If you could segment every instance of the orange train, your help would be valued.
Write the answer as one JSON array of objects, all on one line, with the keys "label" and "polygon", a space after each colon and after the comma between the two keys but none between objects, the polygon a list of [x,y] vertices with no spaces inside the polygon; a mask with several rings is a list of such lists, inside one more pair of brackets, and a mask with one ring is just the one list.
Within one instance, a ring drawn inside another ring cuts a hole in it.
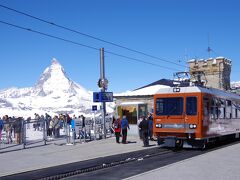
[{"label": "orange train", "polygon": [[190,87],[173,87],[162,89],[154,96],[154,123],[153,130],[154,134],[157,138],[158,144],[168,147],[190,147],[205,148],[208,143],[217,141],[217,140],[229,137],[239,138],[240,130],[240,96],[236,94],[231,93],[215,89],[195,86]]}]

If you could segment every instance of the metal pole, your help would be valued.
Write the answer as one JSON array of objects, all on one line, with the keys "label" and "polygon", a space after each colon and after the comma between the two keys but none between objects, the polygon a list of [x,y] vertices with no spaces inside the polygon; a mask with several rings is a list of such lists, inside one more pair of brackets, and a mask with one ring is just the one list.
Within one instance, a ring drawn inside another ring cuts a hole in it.
[{"label": "metal pole", "polygon": [[74,146],[75,144],[75,128],[72,128],[72,142]]},{"label": "metal pole", "polygon": [[47,140],[46,136],[47,138],[46,131],[47,127],[46,129],[47,123],[47,119],[45,118],[41,121],[43,121],[43,135],[44,145],[46,145]]},{"label": "metal pole", "polygon": [[84,133],[84,143],[86,143],[86,127],[87,126],[83,127]]},{"label": "metal pole", "polygon": [[96,140],[96,122],[95,113],[96,111],[94,109],[94,140]]},{"label": "metal pole", "polygon": [[26,147],[26,123],[24,123],[24,119],[22,119],[20,123],[21,123],[21,132],[18,134],[22,137],[20,137],[20,141],[22,141],[23,145],[23,149],[27,148]]},{"label": "metal pole", "polygon": [[[100,51],[100,79],[103,81],[105,81],[105,72],[104,57],[104,48],[101,48]],[[103,138],[106,139],[106,122],[105,118],[106,110],[106,103],[104,102],[102,102],[102,110],[103,126]],[[101,92],[105,92],[105,86],[103,86],[101,90]]]}]

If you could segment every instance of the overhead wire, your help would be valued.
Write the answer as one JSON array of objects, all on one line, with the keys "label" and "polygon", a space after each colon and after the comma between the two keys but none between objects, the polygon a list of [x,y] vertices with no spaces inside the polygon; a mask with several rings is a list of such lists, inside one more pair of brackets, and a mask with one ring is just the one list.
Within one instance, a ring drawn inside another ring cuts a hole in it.
[{"label": "overhead wire", "polygon": [[[0,20],[0,23],[10,26],[20,29],[30,32],[35,33],[48,37],[60,40],[66,42],[74,44],[80,46],[95,50],[99,51],[99,48],[98,48],[91,46],[87,45],[77,42],[67,39],[53,35],[42,32],[29,28],[28,28],[14,24],[4,21]],[[143,63],[159,67],[169,70],[179,71],[178,69],[162,66],[158,64],[153,63],[138,59],[116,53],[109,51],[104,51],[109,54],[110,54],[127,59],[132,60]]]},{"label": "overhead wire", "polygon": [[126,50],[130,51],[146,56],[160,61],[170,63],[178,66],[187,67],[184,65],[180,65],[182,64],[177,63],[167,60],[166,59],[151,55],[147,53],[130,48],[129,48],[125,46],[114,43],[91,35],[81,32],[77,30],[72,29],[65,26],[60,25],[53,22],[48,21],[38,17],[32,15],[15,9],[8,7],[4,5],[0,4],[0,7],[7,9],[11,11],[13,11],[17,13],[34,19],[57,27],[68,31],[82,35],[99,41],[115,46]]}]

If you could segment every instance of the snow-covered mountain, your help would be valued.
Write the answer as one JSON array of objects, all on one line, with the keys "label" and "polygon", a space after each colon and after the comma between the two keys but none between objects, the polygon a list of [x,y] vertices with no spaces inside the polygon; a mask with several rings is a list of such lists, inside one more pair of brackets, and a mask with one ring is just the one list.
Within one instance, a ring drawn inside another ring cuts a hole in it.
[{"label": "snow-covered mountain", "polygon": [[34,112],[42,114],[46,112],[50,114],[61,113],[67,113],[71,114],[75,113],[77,115],[86,111],[86,110],[91,108],[92,102],[92,92],[88,91],[80,85],[68,78],[63,68],[56,59],[53,59],[51,65],[45,69],[37,83],[33,87],[25,88],[13,88],[2,90],[0,90],[0,102],[1,116],[5,114],[17,116],[33,116]]},{"label": "snow-covered mountain", "polygon": [[240,88],[240,81],[236,81],[238,82],[231,82],[231,88]]}]

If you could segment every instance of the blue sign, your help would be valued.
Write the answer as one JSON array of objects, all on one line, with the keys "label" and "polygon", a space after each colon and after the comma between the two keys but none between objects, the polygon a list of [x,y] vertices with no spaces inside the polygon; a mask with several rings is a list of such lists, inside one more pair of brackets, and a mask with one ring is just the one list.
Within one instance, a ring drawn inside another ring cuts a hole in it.
[{"label": "blue sign", "polygon": [[92,105],[92,111],[97,111],[97,105]]},{"label": "blue sign", "polygon": [[100,92],[99,94],[99,98],[100,102],[113,102],[113,92]]},{"label": "blue sign", "polygon": [[99,99],[99,92],[93,92],[93,102],[100,102]]},{"label": "blue sign", "polygon": [[93,92],[93,102],[113,102],[113,92]]}]

